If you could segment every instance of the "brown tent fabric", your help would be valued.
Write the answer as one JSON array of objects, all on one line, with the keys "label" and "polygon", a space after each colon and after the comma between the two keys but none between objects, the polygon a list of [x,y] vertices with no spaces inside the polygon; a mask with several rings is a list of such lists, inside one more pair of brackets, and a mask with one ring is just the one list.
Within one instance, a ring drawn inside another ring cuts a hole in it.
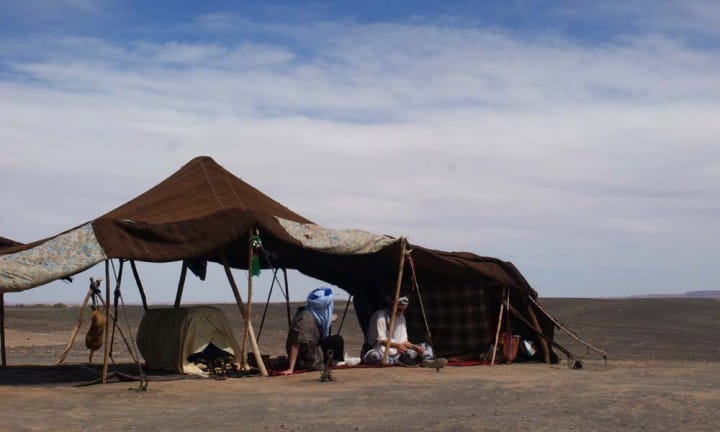
[{"label": "brown tent fabric", "polygon": [[15,241],[4,237],[0,237],[0,250],[1,250],[15,246],[21,245],[21,243]]},{"label": "brown tent fabric", "polygon": [[246,243],[249,230],[256,224],[263,226],[285,240],[289,240],[272,216],[276,216],[302,223],[312,222],[282,205],[230,173],[209,157],[203,156],[192,160],[175,173],[148,191],[93,221],[93,228],[98,240],[108,257],[133,259],[155,262],[173,261],[207,255],[240,240]]}]

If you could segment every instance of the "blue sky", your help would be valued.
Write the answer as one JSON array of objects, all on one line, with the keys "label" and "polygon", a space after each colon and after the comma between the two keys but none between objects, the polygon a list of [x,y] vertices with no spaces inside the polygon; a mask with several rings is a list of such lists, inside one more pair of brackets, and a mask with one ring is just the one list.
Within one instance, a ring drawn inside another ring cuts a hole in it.
[{"label": "blue sky", "polygon": [[[444,250],[464,250],[513,261],[542,296],[617,296],[719,288],[720,221],[720,6],[713,1],[505,2],[263,2],[15,1],[0,0],[0,203],[0,235],[26,242],[50,236],[90,220],[145,191],[197,155],[210,155],[229,170],[306,217],[332,228],[356,228],[408,238],[413,242]],[[95,267],[69,285],[58,283],[6,297],[7,303],[79,301]],[[150,300],[171,301],[179,269],[170,264],[142,269],[159,293]],[[220,272],[198,288],[185,290],[188,301],[232,301]],[[316,282],[297,277],[297,299]]]}]

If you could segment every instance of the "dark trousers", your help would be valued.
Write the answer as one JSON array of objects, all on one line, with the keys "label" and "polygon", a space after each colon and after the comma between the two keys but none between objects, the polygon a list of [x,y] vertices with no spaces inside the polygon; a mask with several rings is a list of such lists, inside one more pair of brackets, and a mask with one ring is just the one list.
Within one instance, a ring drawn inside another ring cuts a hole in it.
[{"label": "dark trousers", "polygon": [[335,335],[331,335],[326,338],[321,340],[320,344],[324,355],[324,361],[327,362],[328,356],[327,354],[329,350],[332,350],[332,356],[333,360],[338,361],[344,361],[344,340],[341,335],[337,334]]}]

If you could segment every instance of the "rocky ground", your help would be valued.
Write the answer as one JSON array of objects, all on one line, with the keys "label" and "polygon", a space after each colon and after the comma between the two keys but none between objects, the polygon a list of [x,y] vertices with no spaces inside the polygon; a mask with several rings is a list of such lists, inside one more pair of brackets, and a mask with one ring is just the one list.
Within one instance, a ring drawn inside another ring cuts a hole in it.
[{"label": "rocky ground", "polygon": [[[88,353],[83,344],[87,319],[63,367],[51,367],[65,347],[78,316],[77,307],[7,307],[5,320],[8,367],[0,370],[0,431],[69,430],[141,430],[145,431],[210,430],[431,430],[455,430],[510,431],[532,430],[633,431],[676,430],[720,431],[720,375],[720,301],[704,299],[543,299],[544,306],[569,328],[610,354],[607,363],[563,333],[557,333],[557,341],[585,358],[582,370],[571,370],[565,361],[557,365],[523,364],[445,368],[439,371],[420,368],[357,368],[334,371],[335,382],[322,383],[318,372],[271,378],[188,379],[154,376],[145,391],[137,391],[138,383],[113,380],[111,384],[77,387],[76,383],[97,377],[98,368],[86,366]],[[282,355],[287,323],[285,305],[271,305],[259,336],[263,353]],[[359,350],[361,336],[351,308],[342,329],[349,352]],[[120,312],[120,326],[130,340],[143,310],[133,305]],[[119,336],[113,348],[114,358],[130,373],[134,368]],[[242,328],[240,314],[233,305],[221,305],[234,328]],[[253,306],[256,333],[264,311],[262,305]]]}]

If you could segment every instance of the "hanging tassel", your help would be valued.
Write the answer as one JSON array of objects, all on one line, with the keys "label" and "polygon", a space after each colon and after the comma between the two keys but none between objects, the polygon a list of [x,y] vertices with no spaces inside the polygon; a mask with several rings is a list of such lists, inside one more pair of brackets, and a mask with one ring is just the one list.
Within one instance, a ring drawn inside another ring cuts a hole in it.
[{"label": "hanging tassel", "polygon": [[261,272],[260,265],[260,261],[258,256],[253,254],[251,262],[251,275],[254,276],[259,276]]},{"label": "hanging tassel", "polygon": [[256,229],[256,234],[252,235],[250,239],[251,245],[254,251],[251,262],[251,267],[250,271],[252,276],[259,276],[261,272],[260,266],[260,262],[258,253],[262,250],[262,242],[258,231]]}]

